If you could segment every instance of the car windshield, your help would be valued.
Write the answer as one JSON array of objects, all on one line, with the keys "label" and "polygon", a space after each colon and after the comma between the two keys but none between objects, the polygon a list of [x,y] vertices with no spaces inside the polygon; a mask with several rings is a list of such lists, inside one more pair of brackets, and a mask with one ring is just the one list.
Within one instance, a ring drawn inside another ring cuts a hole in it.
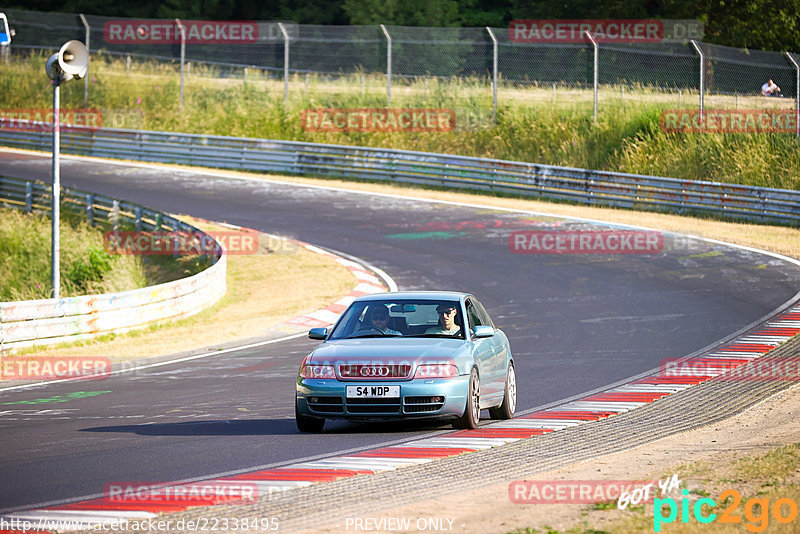
[{"label": "car windshield", "polygon": [[331,334],[330,339],[373,337],[439,337],[464,339],[463,321],[460,303],[456,300],[420,300],[416,299],[390,300],[378,300],[356,301],[347,309]]}]

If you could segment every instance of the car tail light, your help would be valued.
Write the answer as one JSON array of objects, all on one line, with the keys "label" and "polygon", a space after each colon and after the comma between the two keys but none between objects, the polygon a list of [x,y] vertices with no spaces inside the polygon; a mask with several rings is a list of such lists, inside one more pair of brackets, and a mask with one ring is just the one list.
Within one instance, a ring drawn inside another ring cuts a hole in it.
[{"label": "car tail light", "polygon": [[300,375],[301,378],[318,379],[335,379],[336,377],[333,365],[325,365],[305,364],[301,366]]},{"label": "car tail light", "polygon": [[458,371],[457,366],[451,363],[445,364],[423,364],[418,366],[414,378],[451,378],[458,375]]}]

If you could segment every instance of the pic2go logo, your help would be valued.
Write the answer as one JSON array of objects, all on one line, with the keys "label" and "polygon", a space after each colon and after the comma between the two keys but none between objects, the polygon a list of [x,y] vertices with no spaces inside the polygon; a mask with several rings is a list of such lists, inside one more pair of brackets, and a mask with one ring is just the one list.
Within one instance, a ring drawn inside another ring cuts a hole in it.
[{"label": "pic2go logo", "polygon": [[[701,498],[691,505],[688,498],[688,490],[683,489],[680,504],[671,498],[654,498],[654,532],[661,532],[662,525],[676,522],[680,511],[680,522],[685,523],[690,523],[690,512],[698,523],[707,524],[712,522],[734,524],[742,524],[742,516],[736,513],[742,498],[739,492],[731,489],[723,491],[719,497],[721,505],[727,506],[719,515],[709,511],[718,505],[712,498]],[[751,498],[744,504],[744,513],[746,521],[745,528],[750,532],[760,533],[768,529],[770,513],[777,523],[788,524],[795,520],[798,514],[797,504],[790,498],[782,498],[777,500],[770,506],[769,498]],[[728,498],[734,499],[727,505]],[[668,510],[666,517],[664,510]]]}]

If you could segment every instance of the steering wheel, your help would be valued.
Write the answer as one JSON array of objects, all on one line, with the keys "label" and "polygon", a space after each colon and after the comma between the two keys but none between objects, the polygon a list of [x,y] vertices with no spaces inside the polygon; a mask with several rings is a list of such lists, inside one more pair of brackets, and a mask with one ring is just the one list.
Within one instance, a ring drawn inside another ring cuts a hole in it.
[{"label": "steering wheel", "polygon": [[379,333],[382,335],[388,335],[387,333],[383,331],[378,328],[371,326],[363,326],[359,328],[352,334],[367,333]]}]

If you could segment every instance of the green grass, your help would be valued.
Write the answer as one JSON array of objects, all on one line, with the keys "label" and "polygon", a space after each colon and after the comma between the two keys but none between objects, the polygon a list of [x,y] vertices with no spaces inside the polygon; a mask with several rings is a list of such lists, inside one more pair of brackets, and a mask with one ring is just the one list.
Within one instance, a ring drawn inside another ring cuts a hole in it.
[{"label": "green grass", "polygon": [[[431,81],[406,81],[399,79],[393,84],[392,107],[452,108],[457,114],[455,132],[419,133],[332,133],[303,131],[299,117],[304,108],[344,108],[384,107],[387,99],[382,76],[362,76],[353,75],[331,78],[292,76],[289,102],[283,102],[283,82],[250,68],[246,83],[241,72],[238,78],[221,78],[221,73],[196,65],[186,77],[183,109],[178,106],[179,79],[174,65],[136,62],[128,73],[124,62],[96,54],[92,56],[89,106],[103,112],[103,126],[358,145],[440,152],[690,179],[711,180],[792,189],[800,189],[800,144],[793,134],[688,134],[663,132],[658,124],[661,110],[696,106],[696,96],[672,94],[642,87],[629,88],[623,93],[613,87],[602,89],[598,124],[593,126],[591,91],[563,88],[554,101],[551,88],[501,86],[497,117],[493,121],[491,95],[485,80]],[[53,94],[43,70],[44,56],[33,56],[26,59],[12,59],[0,80],[0,109],[49,108]],[[69,82],[62,87],[62,107],[83,108],[83,82]],[[789,98],[777,102],[759,97],[743,97],[740,108],[774,105],[791,106]],[[734,107],[731,97],[708,97],[707,107]]]},{"label": "green grass", "polygon": [[[60,291],[62,297],[123,291],[169,281],[198,272],[203,266],[197,257],[187,256],[175,259],[170,256],[153,256],[111,255],[106,252],[103,245],[103,229],[90,227],[86,222],[62,213],[60,232]],[[0,208],[0,302],[49,298],[51,286],[51,220],[43,215],[29,214],[13,209]]]}]

